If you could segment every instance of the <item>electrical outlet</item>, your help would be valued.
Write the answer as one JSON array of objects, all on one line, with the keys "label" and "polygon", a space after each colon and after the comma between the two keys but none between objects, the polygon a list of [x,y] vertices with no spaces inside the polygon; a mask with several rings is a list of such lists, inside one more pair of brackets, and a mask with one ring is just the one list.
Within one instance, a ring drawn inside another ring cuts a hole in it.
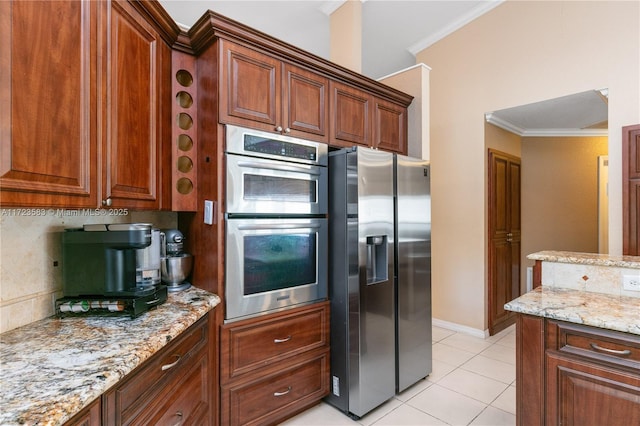
[{"label": "electrical outlet", "polygon": [[339,378],[335,376],[333,376],[332,379],[332,391],[335,396],[340,396],[339,383]]},{"label": "electrical outlet", "polygon": [[623,275],[623,288],[624,290],[633,291],[640,291],[640,275]]}]

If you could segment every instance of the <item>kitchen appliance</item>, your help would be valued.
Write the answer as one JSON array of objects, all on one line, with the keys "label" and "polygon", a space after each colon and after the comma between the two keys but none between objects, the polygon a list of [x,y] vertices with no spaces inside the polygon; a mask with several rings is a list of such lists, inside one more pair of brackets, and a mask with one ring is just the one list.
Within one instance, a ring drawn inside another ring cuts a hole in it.
[{"label": "kitchen appliance", "polygon": [[145,248],[136,250],[136,282],[137,286],[155,285],[160,284],[161,280],[160,263],[161,250],[160,245],[160,233],[159,229],[153,228],[151,224],[147,224],[151,229],[151,244]]},{"label": "kitchen appliance", "polygon": [[327,145],[310,141],[227,125],[226,184],[226,209],[228,214],[257,215],[327,215]]},{"label": "kitchen appliance", "polygon": [[327,243],[328,239],[327,208],[327,146],[324,144],[227,125],[226,180],[226,243],[225,281],[226,321],[232,321],[327,298]]},{"label": "kitchen appliance", "polygon": [[161,279],[167,286],[169,292],[177,292],[191,287],[191,283],[186,281],[191,271],[193,264],[193,255],[183,252],[183,245],[184,237],[181,231],[174,229],[170,229],[160,233],[161,244]]},{"label": "kitchen appliance", "polygon": [[329,234],[330,238],[329,277],[329,294],[331,302],[331,368],[332,390],[326,401],[355,418],[359,418],[430,373],[432,368],[431,356],[430,222],[429,165],[424,161],[371,149],[358,147],[331,152],[329,156]]},{"label": "kitchen appliance", "polygon": [[139,284],[137,280],[137,250],[144,249],[152,244],[152,228],[150,224],[95,224],[85,225],[81,228],[66,229],[62,234],[63,288],[63,298],[56,300],[56,310],[59,315],[82,313],[128,314],[134,317],[166,301],[167,295],[166,286],[152,284],[144,282]]}]

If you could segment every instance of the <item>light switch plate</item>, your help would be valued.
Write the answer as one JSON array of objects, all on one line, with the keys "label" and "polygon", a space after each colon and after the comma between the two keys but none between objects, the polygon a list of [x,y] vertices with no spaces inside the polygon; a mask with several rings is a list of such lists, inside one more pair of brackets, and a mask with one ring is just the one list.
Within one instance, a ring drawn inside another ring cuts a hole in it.
[{"label": "light switch plate", "polygon": [[213,215],[214,205],[213,201],[209,200],[205,200],[204,203],[204,223],[208,225],[212,225],[213,223]]}]

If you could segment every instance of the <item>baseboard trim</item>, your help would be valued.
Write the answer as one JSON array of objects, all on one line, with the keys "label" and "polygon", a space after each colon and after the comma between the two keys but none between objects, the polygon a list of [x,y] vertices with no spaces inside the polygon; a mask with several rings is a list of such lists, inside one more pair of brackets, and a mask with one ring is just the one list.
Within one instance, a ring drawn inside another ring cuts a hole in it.
[{"label": "baseboard trim", "polygon": [[449,330],[464,333],[476,337],[484,339],[490,336],[488,330],[482,330],[459,324],[435,318],[432,318],[432,325]]}]

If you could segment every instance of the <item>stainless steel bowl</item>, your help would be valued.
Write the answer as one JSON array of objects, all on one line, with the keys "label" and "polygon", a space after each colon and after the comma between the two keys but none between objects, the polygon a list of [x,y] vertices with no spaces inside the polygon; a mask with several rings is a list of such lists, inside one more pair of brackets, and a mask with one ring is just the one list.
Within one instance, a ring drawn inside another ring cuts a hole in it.
[{"label": "stainless steel bowl", "polygon": [[169,256],[161,259],[161,277],[162,281],[168,284],[178,284],[183,282],[189,275],[191,271],[193,262],[193,258],[191,254],[184,253],[177,256]]}]

